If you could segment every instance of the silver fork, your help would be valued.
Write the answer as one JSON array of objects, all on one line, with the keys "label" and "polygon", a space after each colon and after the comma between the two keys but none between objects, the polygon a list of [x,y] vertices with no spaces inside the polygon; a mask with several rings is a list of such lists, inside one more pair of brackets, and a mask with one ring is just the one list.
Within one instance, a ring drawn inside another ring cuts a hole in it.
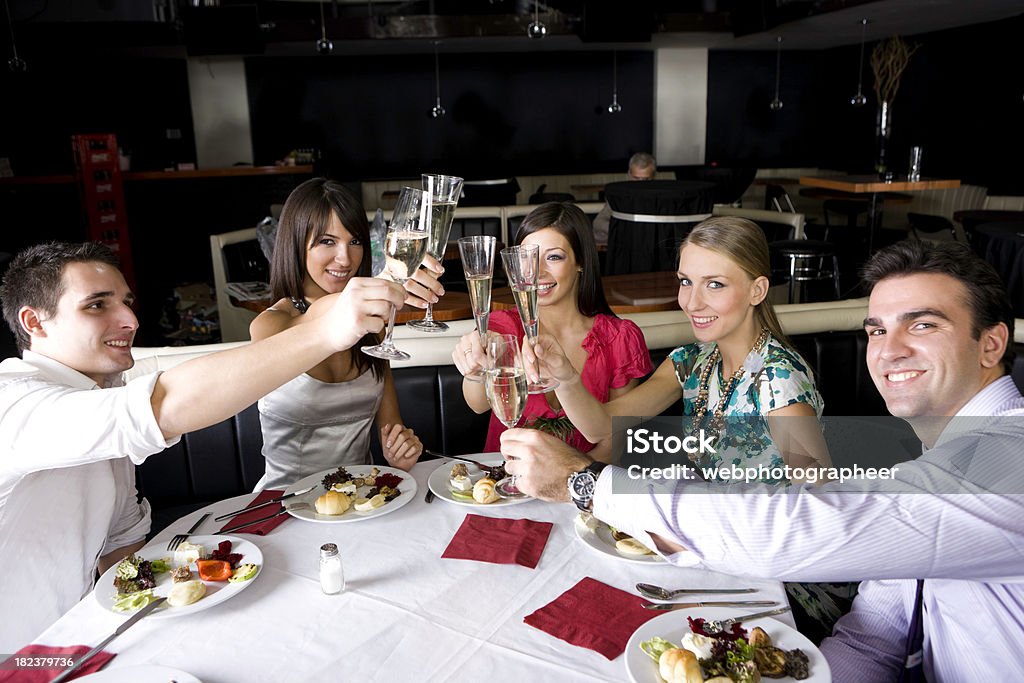
[{"label": "silver fork", "polygon": [[167,550],[171,552],[175,551],[191,534],[195,532],[202,523],[209,517],[211,513],[206,513],[199,518],[199,519],[187,532],[174,535],[168,544]]},{"label": "silver fork", "polygon": [[778,615],[790,611],[790,606],[756,613],[743,616],[718,620],[705,620],[703,627],[704,632],[710,635],[715,635],[723,632],[731,628],[734,624],[760,618]]}]

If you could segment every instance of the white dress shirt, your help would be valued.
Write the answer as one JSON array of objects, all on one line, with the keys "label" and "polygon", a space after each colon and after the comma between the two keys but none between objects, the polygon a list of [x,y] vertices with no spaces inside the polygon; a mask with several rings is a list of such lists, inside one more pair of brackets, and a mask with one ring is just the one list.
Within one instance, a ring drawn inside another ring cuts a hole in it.
[{"label": "white dress shirt", "polygon": [[150,529],[149,502],[138,503],[133,465],[177,441],[164,439],[149,402],[158,374],[143,376],[123,386],[101,390],[92,379],[48,357],[25,350],[23,359],[10,358],[0,363],[0,615],[0,652],[13,652],[30,641],[92,589],[98,557],[142,540]]},{"label": "white dress shirt", "polygon": [[[1024,398],[1007,375],[980,391],[949,424],[933,447],[914,461],[900,464],[896,482],[901,493],[871,491],[861,482],[831,483],[815,489],[807,484],[799,494],[771,492],[765,487],[728,487],[729,493],[717,493],[704,483],[655,484],[627,479],[620,468],[606,468],[598,480],[593,514],[612,525],[653,545],[647,531],[675,540],[699,556],[707,567],[723,572],[796,581],[865,581],[851,613],[843,618],[821,648],[831,665],[835,682],[895,681],[902,662],[917,578],[924,578],[924,669],[931,682],[1006,680],[1024,669],[1024,514],[1024,420],[996,416],[1024,416]],[[951,482],[960,487],[951,494]]]}]

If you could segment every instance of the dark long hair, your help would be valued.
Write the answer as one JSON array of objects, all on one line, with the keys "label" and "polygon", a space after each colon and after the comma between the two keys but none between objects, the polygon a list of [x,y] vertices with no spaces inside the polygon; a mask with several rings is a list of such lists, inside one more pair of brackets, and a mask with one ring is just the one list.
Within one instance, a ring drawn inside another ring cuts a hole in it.
[{"label": "dark long hair", "polygon": [[578,265],[581,269],[577,291],[577,308],[582,315],[592,317],[602,313],[615,317],[605,298],[600,276],[598,256],[591,223],[581,209],[572,203],[549,202],[538,206],[525,217],[515,238],[515,244],[520,245],[526,236],[547,228],[555,230],[568,241]]},{"label": "dark long hair", "polygon": [[[352,192],[339,183],[323,178],[314,178],[301,183],[288,197],[283,207],[277,231],[271,266],[271,288],[274,299],[286,298],[304,300],[303,286],[307,272],[306,261],[309,248],[326,233],[330,225],[332,214],[337,216],[346,230],[364,246],[364,254],[356,272],[356,276],[367,277],[371,275],[372,260],[369,225],[361,202]],[[361,353],[352,353],[353,363],[361,373],[369,368],[379,380],[382,376],[387,362]],[[379,343],[377,334],[366,334],[357,343],[356,348]]]}]

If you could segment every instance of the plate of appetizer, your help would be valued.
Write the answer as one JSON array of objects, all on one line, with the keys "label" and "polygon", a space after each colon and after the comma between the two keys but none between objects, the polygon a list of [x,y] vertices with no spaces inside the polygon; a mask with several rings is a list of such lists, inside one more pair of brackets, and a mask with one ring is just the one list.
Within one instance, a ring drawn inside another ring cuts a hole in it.
[{"label": "plate of appetizer", "polygon": [[[354,522],[381,516],[395,511],[410,502],[415,496],[418,488],[415,479],[408,473],[399,469],[385,466],[349,465],[311,475],[294,483],[285,490],[287,494],[319,484],[307,493],[294,497],[286,507],[292,516],[309,521],[324,523],[337,523]],[[304,505],[296,508],[296,503],[306,503],[308,507]]]},{"label": "plate of appetizer", "polygon": [[[590,548],[602,554],[626,561],[644,563],[666,563],[664,559],[632,537],[615,529],[586,512],[580,512],[574,520],[574,529],[577,537]],[[695,556],[692,564],[699,564]]]},{"label": "plate of appetizer", "polygon": [[[428,486],[437,498],[453,504],[479,507],[512,505],[533,500],[528,496],[516,498],[502,498],[495,489],[495,485],[504,475],[494,478],[499,472],[488,472],[475,465],[458,461],[445,461],[432,472],[428,479]],[[485,465],[490,465],[496,468],[503,464],[503,458],[500,453],[484,453],[474,458]]]},{"label": "plate of appetizer", "polygon": [[634,683],[698,683],[702,681],[762,680],[803,681],[810,683],[831,683],[831,671],[822,653],[808,639],[793,628],[775,619],[765,618],[738,624],[723,634],[712,636],[703,631],[704,620],[740,617],[751,610],[708,607],[667,612],[643,624],[630,638],[626,647],[625,664],[630,681]]},{"label": "plate of appetizer", "polygon": [[105,609],[126,614],[136,611],[158,597],[167,597],[167,602],[147,617],[155,619],[176,617],[204,610],[233,597],[249,586],[258,575],[263,565],[263,557],[259,548],[251,541],[229,536],[213,535],[192,535],[174,551],[168,551],[164,541],[145,547],[111,567],[99,579],[93,592],[95,599]]},{"label": "plate of appetizer", "polygon": [[84,676],[75,680],[86,681],[93,683],[169,683],[202,683],[199,679],[185,672],[175,668],[157,665],[135,665],[117,668],[110,668]]}]

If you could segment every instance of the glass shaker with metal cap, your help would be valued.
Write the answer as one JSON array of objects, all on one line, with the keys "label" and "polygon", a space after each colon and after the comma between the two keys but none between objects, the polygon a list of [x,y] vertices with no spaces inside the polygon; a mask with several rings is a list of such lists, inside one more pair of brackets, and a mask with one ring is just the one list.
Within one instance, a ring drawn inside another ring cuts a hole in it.
[{"label": "glass shaker with metal cap", "polygon": [[333,543],[326,543],[320,547],[320,565],[319,574],[321,586],[324,593],[330,595],[342,592],[345,586],[343,568],[337,545]]}]

